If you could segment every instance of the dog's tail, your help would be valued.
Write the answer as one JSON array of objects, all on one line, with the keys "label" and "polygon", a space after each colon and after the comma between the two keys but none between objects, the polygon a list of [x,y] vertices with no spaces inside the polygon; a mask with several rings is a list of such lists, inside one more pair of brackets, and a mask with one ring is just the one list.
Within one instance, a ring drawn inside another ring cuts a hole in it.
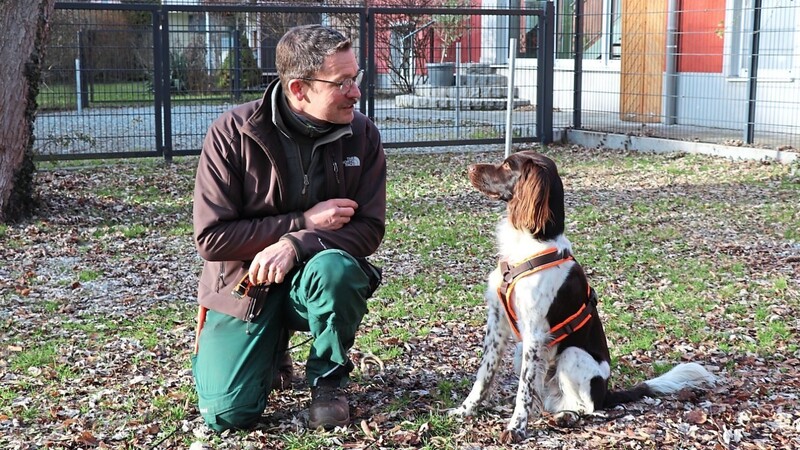
[{"label": "dog's tail", "polygon": [[714,386],[718,379],[698,363],[684,363],[676,366],[666,373],[657,377],[639,384],[630,389],[619,391],[609,391],[604,399],[603,408],[610,408],[620,404],[639,400],[644,397],[654,397],[671,394],[684,389],[700,389]]}]

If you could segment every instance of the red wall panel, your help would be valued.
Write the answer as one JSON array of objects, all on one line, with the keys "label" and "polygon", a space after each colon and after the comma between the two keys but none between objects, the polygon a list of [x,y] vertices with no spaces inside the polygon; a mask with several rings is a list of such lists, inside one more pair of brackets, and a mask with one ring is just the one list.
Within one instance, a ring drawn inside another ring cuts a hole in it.
[{"label": "red wall panel", "polygon": [[724,38],[725,0],[683,0],[681,6],[679,25],[678,52],[678,72],[722,73]]}]

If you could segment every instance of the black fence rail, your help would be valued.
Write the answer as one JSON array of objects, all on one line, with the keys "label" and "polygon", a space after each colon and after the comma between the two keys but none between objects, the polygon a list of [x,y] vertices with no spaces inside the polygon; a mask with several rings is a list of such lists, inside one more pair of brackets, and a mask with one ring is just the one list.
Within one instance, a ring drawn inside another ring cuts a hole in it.
[{"label": "black fence rail", "polygon": [[[544,89],[552,85],[552,46],[532,46],[533,42],[550,40],[553,7],[549,2],[532,9],[386,8],[244,5],[149,5],[58,2],[52,23],[35,126],[37,156],[41,159],[68,159],[182,155],[199,153],[206,130],[213,119],[233,105],[260,98],[267,83],[275,79],[274,57],[277,40],[291,25],[323,22],[346,33],[353,40],[358,59],[368,71],[359,108],[374,120],[381,130],[386,147],[421,146],[503,142],[509,128],[516,143],[552,139],[552,108],[535,108],[551,101]],[[512,89],[508,58],[535,55],[539,63],[518,69]],[[515,113],[509,117],[505,109],[511,103]]]}]

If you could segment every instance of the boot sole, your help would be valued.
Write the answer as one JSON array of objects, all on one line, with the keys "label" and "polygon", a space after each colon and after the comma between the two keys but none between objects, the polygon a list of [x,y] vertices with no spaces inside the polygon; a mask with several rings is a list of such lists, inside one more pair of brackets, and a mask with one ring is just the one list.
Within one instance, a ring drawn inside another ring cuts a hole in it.
[{"label": "boot sole", "polygon": [[315,430],[321,427],[326,430],[332,429],[336,427],[347,427],[350,423],[350,419],[335,422],[321,422],[315,423],[309,420],[308,426],[310,429]]}]

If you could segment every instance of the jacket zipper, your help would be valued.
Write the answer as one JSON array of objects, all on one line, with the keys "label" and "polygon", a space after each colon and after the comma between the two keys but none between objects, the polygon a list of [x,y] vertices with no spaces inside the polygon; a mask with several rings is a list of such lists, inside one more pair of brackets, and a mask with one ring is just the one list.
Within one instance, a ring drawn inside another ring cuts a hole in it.
[{"label": "jacket zipper", "polygon": [[297,154],[298,158],[298,164],[301,170],[300,171],[303,175],[303,187],[301,191],[301,195],[304,199],[306,197],[310,183],[308,175],[312,164],[313,164],[313,152],[312,150],[311,161],[309,161],[309,168],[308,172],[303,165],[303,160],[301,152],[298,143],[293,141],[295,144],[295,150]]},{"label": "jacket zipper", "polygon": [[340,184],[338,169],[338,165],[334,160],[333,165],[333,169],[335,176],[335,177],[337,184]]}]

